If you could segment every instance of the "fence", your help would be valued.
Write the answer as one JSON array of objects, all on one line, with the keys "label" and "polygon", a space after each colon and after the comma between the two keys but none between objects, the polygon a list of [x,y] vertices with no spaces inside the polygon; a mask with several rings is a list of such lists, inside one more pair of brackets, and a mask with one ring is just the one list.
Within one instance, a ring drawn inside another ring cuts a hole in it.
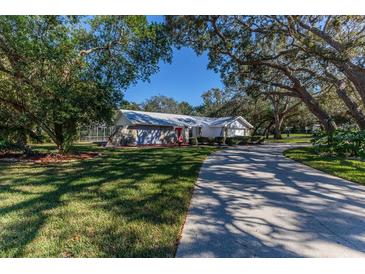
[{"label": "fence", "polygon": [[100,126],[97,126],[93,127],[89,127],[80,131],[80,141],[85,142],[107,142],[109,138],[114,131],[115,127]]}]

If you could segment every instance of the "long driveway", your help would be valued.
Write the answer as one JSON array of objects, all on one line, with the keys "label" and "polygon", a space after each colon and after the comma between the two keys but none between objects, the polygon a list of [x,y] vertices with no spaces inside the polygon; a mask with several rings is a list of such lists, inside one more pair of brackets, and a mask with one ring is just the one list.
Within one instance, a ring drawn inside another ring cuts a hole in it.
[{"label": "long driveway", "polygon": [[288,148],[288,145],[276,144],[274,145],[250,146],[225,149],[214,154],[206,160],[202,167],[197,185],[195,189],[177,253],[177,257],[365,257],[365,187],[318,171],[282,156],[282,151]]}]

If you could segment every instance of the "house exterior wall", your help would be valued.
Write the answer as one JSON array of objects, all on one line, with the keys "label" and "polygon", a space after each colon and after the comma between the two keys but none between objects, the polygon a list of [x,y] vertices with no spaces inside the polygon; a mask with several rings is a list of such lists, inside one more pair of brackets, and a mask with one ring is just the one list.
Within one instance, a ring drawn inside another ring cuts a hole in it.
[{"label": "house exterior wall", "polygon": [[[249,135],[249,130],[246,126],[245,124],[238,120],[236,120],[226,126],[227,130],[227,137],[241,136],[245,136]],[[224,127],[202,127],[201,129],[200,136],[203,137],[208,137],[212,138],[217,137],[223,137],[223,135]]]},{"label": "house exterior wall", "polygon": [[112,146],[119,146],[136,145],[137,136],[137,132],[135,129],[122,127],[117,127],[115,132],[109,137],[109,140],[107,145]]},{"label": "house exterior wall", "polygon": [[190,132],[191,136],[189,137],[199,137],[200,135],[200,131],[201,131],[200,127],[192,127],[190,130]]},{"label": "house exterior wall", "polygon": [[245,129],[228,129],[227,132],[227,137],[243,136],[247,136],[248,134],[247,135],[247,130]]},{"label": "house exterior wall", "polygon": [[[157,126],[139,125],[131,126],[127,128],[121,127],[111,136],[109,144],[115,146],[127,146],[150,145],[164,145],[173,144],[177,143],[177,134],[174,127]],[[184,129],[182,133],[186,142],[188,139],[188,129]]]},{"label": "house exterior wall", "polygon": [[158,145],[174,143],[177,141],[177,136],[175,130],[171,127],[149,126],[140,126],[136,128],[137,134],[136,144],[139,145],[153,145],[157,144]]},{"label": "house exterior wall", "polygon": [[227,125],[227,137],[242,136],[248,136],[249,134],[249,130],[241,121],[237,120]]},{"label": "house exterior wall", "polygon": [[219,137],[223,135],[222,127],[202,127],[201,130],[201,137],[211,137],[209,138]]},{"label": "house exterior wall", "polygon": [[[249,124],[240,117],[228,117],[213,119],[205,117],[191,117],[187,116],[182,117],[174,115],[166,116],[166,114],[137,112],[128,115],[121,112],[116,122],[116,130],[109,138],[108,144],[116,146],[158,145],[173,144],[177,144],[177,133],[176,128],[183,128],[182,134],[186,143],[190,137],[210,137],[210,138],[227,136],[225,137],[244,136],[249,135]],[[233,121],[229,124],[226,124],[230,121]],[[181,127],[177,125],[182,125]]]},{"label": "house exterior wall", "polygon": [[246,127],[243,123],[238,120],[235,121],[227,125],[228,128],[243,129],[247,128]]}]

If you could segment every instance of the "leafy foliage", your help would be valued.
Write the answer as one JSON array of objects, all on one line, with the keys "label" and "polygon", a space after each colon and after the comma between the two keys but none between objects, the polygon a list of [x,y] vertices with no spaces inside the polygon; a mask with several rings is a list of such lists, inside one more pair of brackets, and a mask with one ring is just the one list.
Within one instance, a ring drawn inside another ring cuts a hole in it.
[{"label": "leafy foliage", "polygon": [[[261,144],[264,140],[264,136],[236,136],[234,137],[228,137],[224,139],[223,137],[214,137],[216,138],[209,137],[205,137],[191,138],[191,144],[196,145],[194,144],[204,144],[211,145],[218,144],[220,145],[225,144],[230,146],[235,145]],[[197,139],[197,143],[196,142]]]},{"label": "leafy foliage", "polygon": [[18,145],[15,143],[5,139],[0,139],[0,152],[5,152],[17,150],[21,150],[22,148]]},{"label": "leafy foliage", "polygon": [[222,79],[226,85],[240,92],[244,91],[251,94],[278,94],[298,98],[318,120],[328,132],[334,131],[337,126],[330,112],[323,106],[323,102],[328,103],[330,99],[324,99],[329,90],[336,98],[343,102],[340,108],[347,110],[347,115],[351,116],[360,128],[365,128],[364,104],[365,100],[365,77],[363,53],[364,35],[364,16],[217,16],[168,16],[167,20],[173,39],[178,46],[188,46],[193,48],[198,55],[208,51],[209,61],[209,68],[221,74]]},{"label": "leafy foliage", "polygon": [[333,134],[329,134],[322,132],[318,133],[313,139],[313,143],[315,147],[318,152],[325,152],[342,155],[356,156],[365,157],[365,131],[356,131],[337,130]]},{"label": "leafy foliage", "polygon": [[123,101],[120,104],[120,108],[122,109],[135,110],[139,111],[137,110],[142,110],[141,106],[138,104],[134,102],[125,100],[121,100]]},{"label": "leafy foliage", "polygon": [[14,115],[23,116],[29,121],[42,129],[62,151],[66,149],[75,139],[79,127],[93,123],[110,122],[113,115],[113,111],[122,97],[124,89],[139,80],[148,80],[150,75],[158,70],[158,64],[159,60],[169,61],[171,54],[168,40],[165,35],[163,26],[159,24],[148,24],[145,16],[103,16],[89,17],[39,16],[1,16],[0,21],[0,104],[9,107]]},{"label": "leafy foliage", "polygon": [[30,152],[29,148],[26,143],[29,137],[33,142],[38,142],[42,140],[44,136],[40,132],[39,128],[35,127],[35,124],[26,117],[25,115],[16,113],[10,108],[6,105],[2,104],[0,100],[0,143],[2,143],[0,146],[0,150],[19,150],[27,153]]},{"label": "leafy foliage", "polygon": [[194,107],[192,106],[188,103],[184,101],[179,103],[174,99],[173,98],[161,95],[157,95],[159,96],[153,96],[146,100],[141,104],[141,108],[145,111],[167,113],[179,114],[190,115],[194,113]]}]

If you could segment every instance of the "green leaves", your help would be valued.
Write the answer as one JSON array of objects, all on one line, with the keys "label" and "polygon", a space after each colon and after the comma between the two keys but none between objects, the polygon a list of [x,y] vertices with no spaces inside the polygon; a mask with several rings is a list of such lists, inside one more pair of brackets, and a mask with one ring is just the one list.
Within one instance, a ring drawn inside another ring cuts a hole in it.
[{"label": "green leaves", "polygon": [[[179,46],[188,46],[194,49],[198,55],[207,51],[209,59],[208,68],[220,73],[222,80],[227,87],[256,96],[260,94],[269,94],[279,91],[282,95],[300,98],[308,108],[328,131],[333,131],[337,126],[333,123],[329,125],[326,121],[331,115],[320,102],[321,97],[326,96],[330,92],[334,95],[336,100],[342,102],[343,108],[348,111],[356,122],[362,119],[354,109],[363,109],[365,101],[365,72],[364,68],[365,21],[363,16],[167,16],[168,28],[175,44]],[[337,81],[343,79],[349,82],[349,88],[342,98],[337,95],[333,88],[337,85]],[[355,98],[360,97],[359,104],[355,101],[353,109],[347,105],[345,101],[351,101],[352,92]],[[326,100],[325,105],[332,107],[333,102]],[[328,76],[329,70],[333,77]]]},{"label": "green leaves", "polygon": [[161,59],[167,62],[171,61],[171,52],[169,40],[165,34],[164,26],[160,24],[147,24],[147,19],[143,16],[101,16],[92,18],[88,21],[91,28],[87,33],[83,32],[83,36],[80,40],[82,47],[81,51],[88,62],[90,74],[103,83],[122,90],[139,80],[147,81],[150,75],[158,71],[158,63]]},{"label": "green leaves", "polygon": [[98,16],[94,17],[78,16],[1,16],[0,21],[0,104],[6,105],[19,115],[24,114],[34,123],[40,126],[56,144],[62,147],[64,142],[71,142],[80,126],[92,123],[99,123],[110,122],[113,112],[113,108],[117,106],[123,95],[123,91],[129,86],[139,80],[148,80],[150,75],[158,71],[159,60],[170,61],[171,57],[171,52],[169,40],[162,24],[148,24],[146,16]]},{"label": "green leaves", "polygon": [[323,133],[318,134],[313,140],[313,143],[318,152],[324,152],[342,155],[365,157],[365,131],[339,130],[330,135]]},{"label": "green leaves", "polygon": [[[172,98],[165,96],[159,95],[157,96],[153,96],[146,100],[145,101],[141,106],[144,111],[156,112],[167,113],[181,114],[190,115],[194,112],[194,108],[188,103],[183,101],[183,102],[178,103],[177,101]],[[133,110],[133,105],[132,108]]]}]

